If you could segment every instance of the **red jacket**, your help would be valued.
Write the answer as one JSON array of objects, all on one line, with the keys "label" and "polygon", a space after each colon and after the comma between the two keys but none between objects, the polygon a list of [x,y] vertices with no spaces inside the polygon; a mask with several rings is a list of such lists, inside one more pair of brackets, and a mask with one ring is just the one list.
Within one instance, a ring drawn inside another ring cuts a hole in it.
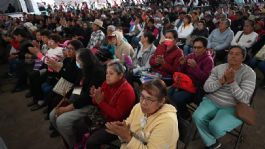
[{"label": "red jacket", "polygon": [[[172,76],[175,71],[180,67],[179,59],[183,56],[183,51],[179,48],[176,46],[168,50],[167,51],[167,46],[163,44],[160,44],[157,48],[155,52],[152,56],[150,60],[150,64],[152,68],[153,71],[162,74],[163,77]],[[165,62],[163,65],[159,65],[156,63],[156,59],[158,55],[163,55],[164,57]]]},{"label": "red jacket", "polygon": [[135,103],[135,96],[134,91],[131,85],[124,79],[122,79],[122,80],[115,84],[116,85],[109,86],[106,82],[106,81],[102,84],[101,88],[104,93],[104,99],[98,105],[99,108],[101,112],[104,116],[106,120],[106,121],[110,122],[111,121],[121,121],[126,118],[129,115],[131,110]]}]

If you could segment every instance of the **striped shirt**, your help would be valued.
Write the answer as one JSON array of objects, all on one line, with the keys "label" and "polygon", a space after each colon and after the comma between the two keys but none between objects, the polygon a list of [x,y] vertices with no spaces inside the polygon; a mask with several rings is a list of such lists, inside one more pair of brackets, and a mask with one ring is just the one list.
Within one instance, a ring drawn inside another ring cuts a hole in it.
[{"label": "striped shirt", "polygon": [[253,93],[255,88],[256,82],[256,73],[248,66],[244,64],[241,65],[240,69],[237,70],[235,76],[235,80],[233,83],[229,84],[225,84],[222,86],[219,81],[219,79],[223,76],[226,69],[228,69],[228,64],[226,63],[227,64],[222,64],[217,66],[212,70],[211,74],[207,80],[204,85],[204,90],[209,94],[205,96],[210,99],[219,105],[223,107],[227,107],[234,106],[238,100],[239,101],[248,104]]}]

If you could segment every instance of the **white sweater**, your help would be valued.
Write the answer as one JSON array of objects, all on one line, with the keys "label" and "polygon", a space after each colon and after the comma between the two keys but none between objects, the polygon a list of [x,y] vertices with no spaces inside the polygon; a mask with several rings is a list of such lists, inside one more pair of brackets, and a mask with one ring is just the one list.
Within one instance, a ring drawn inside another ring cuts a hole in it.
[{"label": "white sweater", "polygon": [[178,38],[182,38],[186,39],[193,31],[194,28],[192,24],[191,23],[187,26],[185,28],[183,23],[180,27],[179,27],[177,31],[178,33]]},{"label": "white sweater", "polygon": [[[231,43],[232,46],[238,45],[239,46],[246,47],[244,48],[249,48],[256,42],[258,35],[256,32],[253,32],[247,35],[244,34],[243,31],[238,31],[234,38],[233,39]],[[243,34],[240,39],[239,38],[241,34],[242,34],[243,32]],[[238,40],[239,39],[239,42]]]}]

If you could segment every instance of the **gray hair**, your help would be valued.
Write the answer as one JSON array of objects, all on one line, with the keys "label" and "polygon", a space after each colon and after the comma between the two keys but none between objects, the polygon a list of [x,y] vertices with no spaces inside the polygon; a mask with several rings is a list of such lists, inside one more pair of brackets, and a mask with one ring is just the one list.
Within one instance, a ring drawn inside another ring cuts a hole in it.
[{"label": "gray hair", "polygon": [[113,25],[109,25],[107,28],[107,30],[114,31],[116,30],[116,27]]},{"label": "gray hair", "polygon": [[121,63],[119,59],[115,59],[111,61],[106,65],[109,67],[113,66],[111,67],[113,67],[115,72],[117,72],[120,76],[120,74],[124,74],[126,71],[126,67]]},{"label": "gray hair", "polygon": [[227,18],[223,18],[219,21],[221,22],[225,22],[228,28],[229,27],[231,26],[231,20]]}]

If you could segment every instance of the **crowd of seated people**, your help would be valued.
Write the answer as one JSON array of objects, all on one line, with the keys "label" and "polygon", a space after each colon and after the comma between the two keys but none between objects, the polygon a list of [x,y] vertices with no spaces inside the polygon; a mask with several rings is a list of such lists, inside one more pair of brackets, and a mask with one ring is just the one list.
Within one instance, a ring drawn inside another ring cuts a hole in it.
[{"label": "crowd of seated people", "polygon": [[[261,71],[264,79],[261,83],[261,87],[265,88],[265,7],[259,3],[250,5],[235,4],[224,5],[209,7],[201,4],[207,4],[207,1],[187,0],[180,1],[178,0],[170,3],[160,2],[130,7],[122,6],[98,10],[88,9],[58,10],[54,11],[48,16],[26,14],[22,20],[8,17],[2,17],[0,22],[1,40],[7,44],[9,55],[8,59],[9,69],[6,77],[16,77],[17,81],[12,92],[14,93],[30,88],[25,97],[30,98],[28,105],[32,111],[44,108],[45,117],[50,123],[50,137],[62,136],[67,148],[99,148],[119,138],[122,148],[176,148],[179,136],[178,123],[180,117],[189,121],[193,120],[206,147],[211,148],[218,148],[221,144],[216,140],[244,122],[234,114],[235,106],[238,102],[249,103],[256,85],[256,74],[253,70],[257,67],[256,71]],[[192,115],[187,108],[187,104],[194,102],[198,107]],[[85,134],[89,134],[84,141]]]}]

